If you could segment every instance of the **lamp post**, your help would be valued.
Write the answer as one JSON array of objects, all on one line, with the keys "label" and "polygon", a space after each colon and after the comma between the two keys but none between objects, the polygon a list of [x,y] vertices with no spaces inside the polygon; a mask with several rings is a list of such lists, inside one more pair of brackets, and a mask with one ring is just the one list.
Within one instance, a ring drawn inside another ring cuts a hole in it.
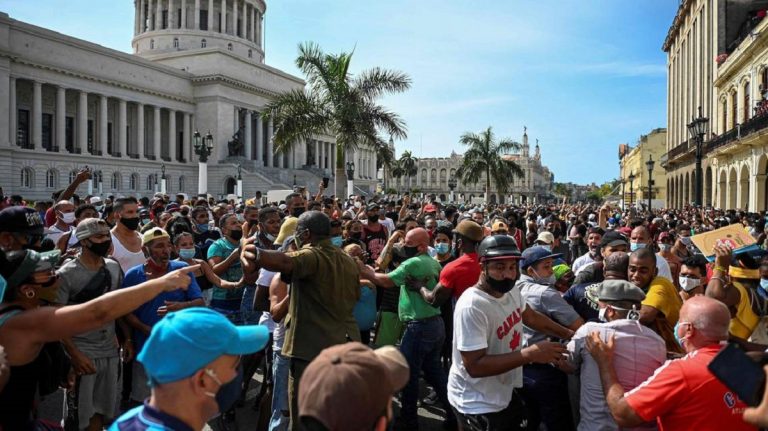
[{"label": "lamp post", "polygon": [[634,199],[633,182],[635,178],[635,175],[632,171],[628,177],[630,184],[630,202],[633,207],[635,202]]},{"label": "lamp post", "polygon": [[167,187],[166,170],[165,163],[161,164],[161,171],[160,192],[166,195],[167,191]]},{"label": "lamp post", "polygon": [[242,174],[242,166],[239,162],[236,166],[237,170],[237,187],[236,194],[238,198],[242,200],[243,196],[243,182],[241,172]]},{"label": "lamp post", "polygon": [[103,193],[103,182],[102,171],[99,170],[97,173],[97,188],[99,196],[101,196]]},{"label": "lamp post", "polygon": [[448,181],[448,186],[450,190],[450,201],[454,203],[454,190],[457,185],[457,180],[454,178],[450,178]]},{"label": "lamp post", "polygon": [[354,184],[353,180],[354,180],[355,165],[353,161],[346,162],[346,172],[347,180],[348,196],[354,194]]},{"label": "lamp post", "polygon": [[203,138],[197,130],[193,133],[193,145],[195,152],[199,157],[198,184],[198,194],[203,195],[207,194],[207,161],[213,149],[213,137],[210,131]]},{"label": "lamp post", "polygon": [[702,172],[701,161],[703,154],[702,148],[704,137],[708,132],[709,122],[708,118],[702,116],[701,105],[698,108],[698,117],[692,120],[692,122],[687,125],[689,132],[696,145],[695,160],[695,206],[702,206]]},{"label": "lamp post", "polygon": [[652,158],[652,155],[649,154],[649,158],[646,162],[646,166],[648,171],[648,199],[647,197],[648,205],[648,211],[651,212],[652,210],[652,192],[654,183],[652,177],[652,172],[654,168],[655,162]]},{"label": "lamp post", "polygon": [[621,178],[621,200],[622,212],[625,211],[625,186],[626,180],[623,178]]}]

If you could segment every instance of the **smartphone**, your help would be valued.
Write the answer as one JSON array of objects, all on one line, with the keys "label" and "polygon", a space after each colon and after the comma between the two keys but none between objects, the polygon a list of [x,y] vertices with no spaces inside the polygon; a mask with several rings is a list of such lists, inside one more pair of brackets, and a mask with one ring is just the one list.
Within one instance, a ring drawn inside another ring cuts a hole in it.
[{"label": "smartphone", "polygon": [[322,180],[323,188],[326,189],[328,188],[329,182],[329,177],[323,177]]},{"label": "smartphone", "polygon": [[759,405],[763,397],[763,393],[765,388],[765,374],[761,366],[750,358],[739,348],[737,344],[729,343],[725,348],[718,353],[708,365],[708,370],[727,387],[736,393],[737,396],[749,406],[755,406]]}]

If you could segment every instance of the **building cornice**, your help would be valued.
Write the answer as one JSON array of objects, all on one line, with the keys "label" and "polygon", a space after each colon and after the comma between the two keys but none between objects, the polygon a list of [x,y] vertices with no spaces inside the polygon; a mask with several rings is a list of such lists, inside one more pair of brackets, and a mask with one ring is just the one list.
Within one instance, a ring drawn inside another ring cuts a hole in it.
[{"label": "building cornice", "polygon": [[677,12],[672,24],[669,29],[666,37],[663,43],[662,48],[663,52],[669,52],[669,49],[673,40],[677,35],[684,22],[684,17],[688,12],[694,0],[683,0],[680,4],[678,8]]},{"label": "building cornice", "polygon": [[750,36],[743,40],[739,45],[717,69],[717,77],[713,83],[715,87],[720,87],[744,69],[748,65],[758,57],[766,52],[766,47],[768,47],[768,19],[763,19],[753,31],[756,36]]},{"label": "building cornice", "polygon": [[[207,74],[193,77],[191,80],[194,85],[219,84],[223,84],[233,88],[244,90],[248,92],[257,94],[271,99],[277,97],[279,93],[241,80],[236,79],[220,74]],[[203,96],[197,100],[204,100]]]}]

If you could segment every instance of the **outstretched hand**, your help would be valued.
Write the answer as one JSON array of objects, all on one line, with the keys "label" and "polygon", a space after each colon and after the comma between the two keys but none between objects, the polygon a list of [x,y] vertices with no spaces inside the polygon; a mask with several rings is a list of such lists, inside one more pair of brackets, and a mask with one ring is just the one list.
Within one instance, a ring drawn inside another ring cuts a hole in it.
[{"label": "outstretched hand", "polygon": [[186,290],[191,282],[194,272],[200,269],[200,264],[183,267],[168,273],[161,277],[163,284],[164,291],[167,292],[179,289]]}]

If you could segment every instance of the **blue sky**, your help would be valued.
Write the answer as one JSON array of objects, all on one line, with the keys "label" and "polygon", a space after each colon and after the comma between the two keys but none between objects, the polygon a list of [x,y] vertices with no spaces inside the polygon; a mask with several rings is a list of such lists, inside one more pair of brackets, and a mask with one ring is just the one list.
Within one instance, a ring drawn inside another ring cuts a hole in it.
[{"label": "blue sky", "polygon": [[[493,126],[498,136],[521,140],[523,125],[528,127],[532,150],[536,138],[540,140],[543,162],[553,170],[556,181],[602,182],[618,176],[617,146],[623,142],[635,143],[641,134],[666,125],[666,58],[660,47],[679,3],[674,0],[485,0],[270,0],[266,16],[266,64],[300,76],[294,64],[298,43],[313,40],[330,52],[355,50],[352,72],[376,65],[409,73],[414,83],[409,92],[382,100],[385,105],[401,114],[408,124],[409,138],[396,144],[398,154],[408,148],[418,156],[448,156],[452,150],[463,151],[457,140],[462,133]],[[133,27],[133,0],[0,0],[0,9],[12,17],[129,53]]]}]

